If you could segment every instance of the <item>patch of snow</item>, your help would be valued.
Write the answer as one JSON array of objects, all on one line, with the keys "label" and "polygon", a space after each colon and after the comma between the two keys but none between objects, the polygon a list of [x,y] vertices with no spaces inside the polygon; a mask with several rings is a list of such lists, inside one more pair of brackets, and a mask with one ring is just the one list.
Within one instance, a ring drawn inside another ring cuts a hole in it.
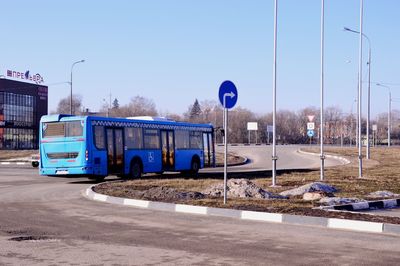
[{"label": "patch of snow", "polygon": [[355,203],[360,202],[366,202],[366,200],[355,198],[349,198],[331,197],[327,197],[323,198],[318,202],[326,206],[342,205],[347,204]]},{"label": "patch of snow", "polygon": [[370,193],[367,197],[372,198],[388,198],[399,197],[400,195],[400,194],[396,194],[392,192],[388,191],[378,191]]},{"label": "patch of snow", "polygon": [[335,196],[331,193],[329,193],[321,191],[316,191],[318,192],[307,192],[304,194],[303,195],[303,200],[308,201],[312,201],[319,200],[325,197],[331,197]]},{"label": "patch of snow", "polygon": [[307,184],[303,186],[289,190],[281,192],[280,195],[285,196],[297,196],[302,195],[308,192],[315,192],[319,191],[329,193],[333,193],[338,191],[336,188],[327,184],[319,182],[315,182],[313,183]]}]

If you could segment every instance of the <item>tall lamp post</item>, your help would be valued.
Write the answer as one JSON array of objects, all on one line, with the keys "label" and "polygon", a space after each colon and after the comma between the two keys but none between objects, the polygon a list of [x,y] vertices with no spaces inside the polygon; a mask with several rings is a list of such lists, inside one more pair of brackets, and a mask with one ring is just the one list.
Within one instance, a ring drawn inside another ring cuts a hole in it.
[{"label": "tall lamp post", "polygon": [[71,67],[70,78],[70,113],[72,116],[73,112],[72,95],[73,87],[73,69],[76,64],[85,62],[85,60],[79,60],[81,61],[77,61],[73,63]]},{"label": "tall lamp post", "polygon": [[391,96],[391,92],[390,87],[387,86],[379,83],[378,83],[375,85],[387,88],[389,93],[388,96],[388,147],[392,146],[391,145],[391,103],[392,99]]},{"label": "tall lamp post", "polygon": [[[370,144],[369,140],[370,134],[370,88],[371,60],[371,44],[370,40],[366,34],[362,33],[362,36],[366,38],[368,42],[369,46],[368,66],[368,81],[367,104],[367,122],[366,135],[367,139],[366,154],[366,158],[369,159],[370,159]],[[360,32],[355,30],[349,29],[351,28],[344,27],[344,30],[350,32],[357,33],[355,34],[360,34]]]},{"label": "tall lamp post", "polygon": [[324,179],[324,161],[325,157],[324,152],[324,101],[324,0],[321,0],[321,35],[320,40],[321,54],[320,56],[321,64],[320,91],[320,144],[320,157],[321,161],[320,168],[320,180],[323,181]]},{"label": "tall lamp post", "polygon": [[277,73],[276,75],[277,67],[277,27],[278,5],[278,0],[274,0],[274,43],[273,48],[274,46],[273,59],[273,112],[273,139],[272,160],[272,187],[276,186],[276,165],[278,158],[276,152],[276,83]]}]

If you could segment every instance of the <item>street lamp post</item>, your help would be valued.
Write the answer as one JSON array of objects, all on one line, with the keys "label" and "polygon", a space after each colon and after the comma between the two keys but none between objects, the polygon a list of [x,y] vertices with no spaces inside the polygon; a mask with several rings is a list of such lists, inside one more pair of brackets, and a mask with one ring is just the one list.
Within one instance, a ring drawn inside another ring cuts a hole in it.
[{"label": "street lamp post", "polygon": [[73,113],[73,109],[72,98],[73,84],[72,80],[73,82],[73,68],[76,64],[85,62],[85,60],[79,60],[81,61],[77,61],[73,63],[71,67],[70,78],[70,112],[71,116]]},{"label": "street lamp post", "polygon": [[388,147],[392,146],[391,145],[391,100],[392,102],[391,93],[390,87],[387,86],[379,83],[375,84],[378,86],[384,87],[388,89],[388,122]]},{"label": "street lamp post", "polygon": [[276,186],[276,165],[278,158],[276,152],[276,83],[277,73],[276,75],[277,67],[277,27],[278,5],[278,0],[274,0],[274,41],[273,64],[273,116],[273,139],[272,160],[272,186]]},{"label": "street lamp post", "polygon": [[[370,134],[370,91],[371,63],[371,44],[370,40],[366,34],[362,33],[362,36],[366,38],[368,42],[369,48],[368,63],[368,83],[367,102],[367,124],[366,133],[367,139],[366,154],[366,158],[370,160],[370,144],[369,140]],[[360,34],[360,32],[351,29],[346,27],[344,27],[345,32],[346,31],[355,33]]]},{"label": "street lamp post", "polygon": [[320,180],[323,181],[324,179],[324,161],[325,157],[324,152],[324,101],[324,0],[321,0],[321,36],[320,40],[321,54],[320,58],[321,60],[321,67],[320,88],[320,142],[320,160],[321,158],[320,167]]}]

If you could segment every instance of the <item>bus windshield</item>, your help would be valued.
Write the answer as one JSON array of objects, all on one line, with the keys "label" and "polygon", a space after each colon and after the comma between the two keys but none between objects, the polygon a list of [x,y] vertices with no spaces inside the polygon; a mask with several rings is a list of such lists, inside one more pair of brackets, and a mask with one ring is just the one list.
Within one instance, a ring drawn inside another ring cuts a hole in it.
[{"label": "bus windshield", "polygon": [[43,126],[43,138],[67,137],[79,137],[83,135],[83,121],[68,121],[66,122],[54,122],[44,123]]}]

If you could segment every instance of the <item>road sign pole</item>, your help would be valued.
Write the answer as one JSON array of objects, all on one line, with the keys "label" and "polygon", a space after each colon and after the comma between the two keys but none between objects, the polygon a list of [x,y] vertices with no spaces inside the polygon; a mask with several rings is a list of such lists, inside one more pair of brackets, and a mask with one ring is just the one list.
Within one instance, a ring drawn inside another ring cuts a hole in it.
[{"label": "road sign pole", "polygon": [[238,96],[237,90],[235,85],[231,81],[227,80],[222,83],[219,89],[219,100],[223,107],[224,133],[224,186],[224,197],[223,204],[226,204],[227,200],[227,162],[228,146],[227,148],[228,142],[228,109],[233,108],[237,102]]},{"label": "road sign pole", "polygon": [[[224,133],[225,137],[224,138],[224,202],[222,203],[226,204],[227,200],[227,156],[228,150],[227,146],[228,140],[227,142],[228,136],[228,125],[227,120],[228,112],[227,108],[224,107],[224,128],[225,128]],[[225,107],[225,98],[224,100],[224,105]]]}]

